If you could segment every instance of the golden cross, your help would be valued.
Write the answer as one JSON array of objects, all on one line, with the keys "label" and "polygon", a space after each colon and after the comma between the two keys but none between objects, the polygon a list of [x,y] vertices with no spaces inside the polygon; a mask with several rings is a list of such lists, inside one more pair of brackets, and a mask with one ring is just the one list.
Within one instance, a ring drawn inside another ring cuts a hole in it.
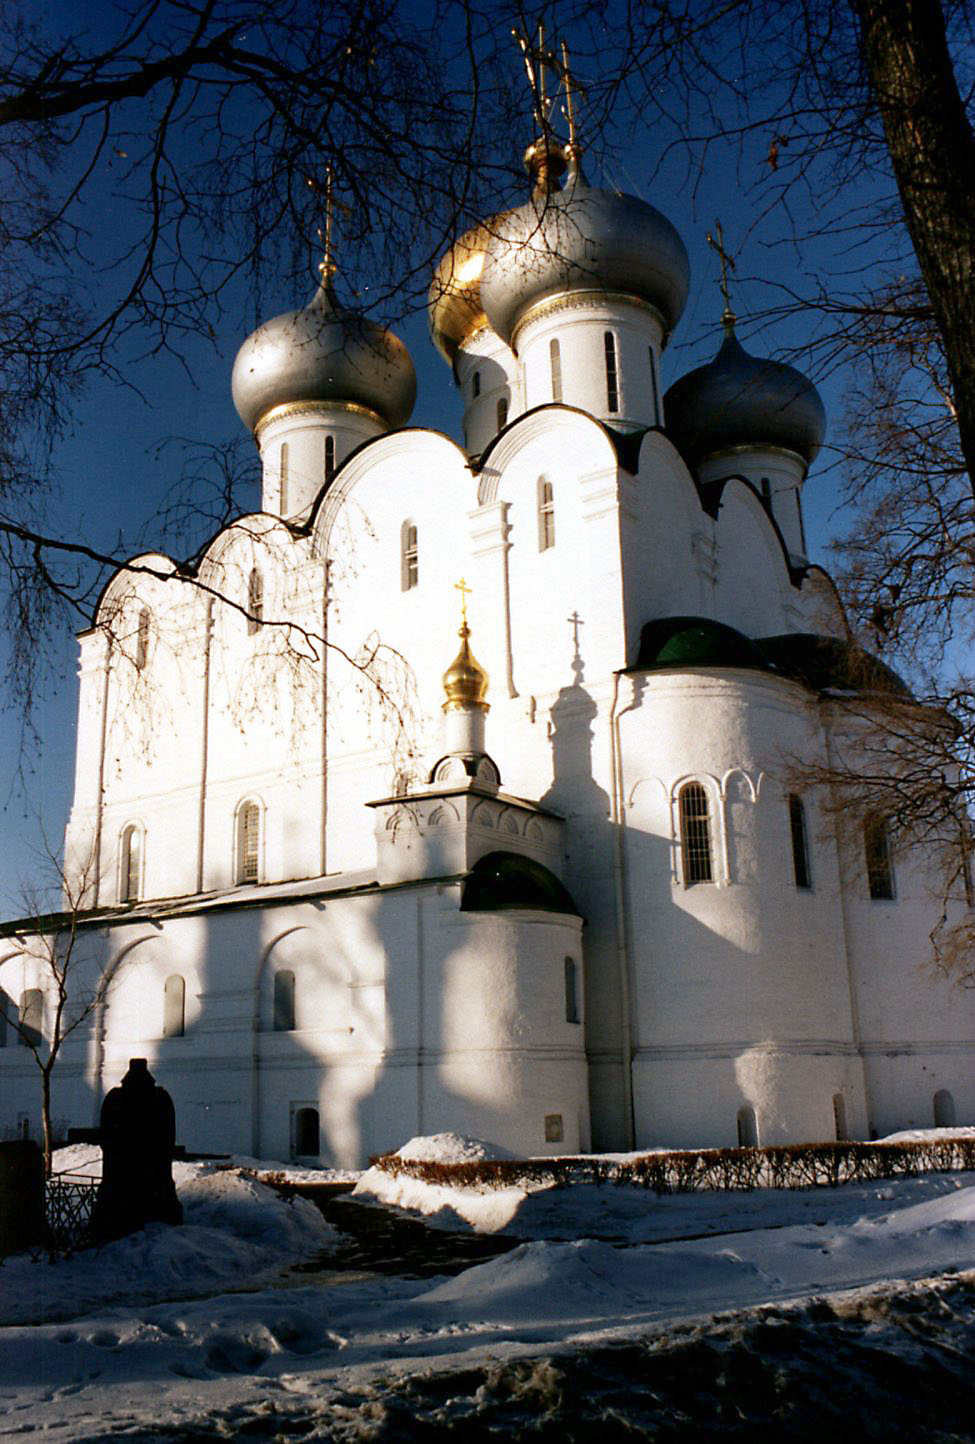
[{"label": "golden cross", "polygon": [[558,64],[550,52],[545,50],[544,26],[540,23],[538,27],[537,45],[533,48],[527,36],[515,29],[512,34],[522,52],[537,122],[542,130],[546,129],[552,102],[548,98],[546,92],[548,73],[550,67],[558,72]]},{"label": "golden cross", "polygon": [[706,235],[707,242],[719,255],[721,262],[721,278],[720,287],[724,300],[726,312],[731,313],[728,279],[728,267],[734,270],[736,266],[735,260],[725,248],[721,222],[716,220],[715,224],[716,240],[710,231]]},{"label": "golden cross", "polygon": [[[323,258],[318,269],[326,279],[334,273],[336,267],[332,258],[333,198],[333,168],[330,161],[326,167],[326,178],[324,190],[324,229],[320,226],[317,233],[323,247]],[[314,178],[306,177],[306,184],[317,195],[322,195],[322,188]]]},{"label": "golden cross", "polygon": [[566,99],[566,117],[568,122],[570,146],[575,147],[576,143],[575,108],[567,45],[564,39],[561,44],[563,75]]},{"label": "golden cross", "polygon": [[455,589],[461,593],[462,622],[463,627],[467,625],[467,596],[471,594],[472,590],[466,583],[465,579],[462,577],[459,582],[455,584]]}]

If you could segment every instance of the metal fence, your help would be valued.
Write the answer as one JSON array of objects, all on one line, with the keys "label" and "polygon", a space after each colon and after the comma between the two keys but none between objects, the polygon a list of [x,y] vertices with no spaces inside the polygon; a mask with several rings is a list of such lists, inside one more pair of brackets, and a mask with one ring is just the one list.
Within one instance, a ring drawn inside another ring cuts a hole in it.
[{"label": "metal fence", "polygon": [[96,1176],[73,1173],[62,1173],[47,1179],[45,1205],[47,1232],[47,1250],[52,1253],[67,1255],[92,1244],[91,1217],[99,1182]]}]

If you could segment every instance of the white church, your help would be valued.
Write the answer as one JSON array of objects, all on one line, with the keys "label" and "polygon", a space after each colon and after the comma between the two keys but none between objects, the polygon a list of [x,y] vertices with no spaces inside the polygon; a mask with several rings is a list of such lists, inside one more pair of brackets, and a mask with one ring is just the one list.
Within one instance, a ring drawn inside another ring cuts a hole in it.
[{"label": "white church", "polygon": [[[975,1001],[927,967],[935,907],[929,866],[893,842],[882,817],[839,818],[810,776],[849,744],[849,696],[874,691],[912,707],[900,679],[855,651],[830,579],[806,558],[801,492],[826,424],[817,390],[794,368],[747,354],[728,311],[718,354],[660,395],[660,359],[688,296],[688,255],[673,225],[645,201],[587,184],[576,147],[546,139],[528,149],[529,197],[463,236],[440,262],[429,296],[431,332],[464,400],[464,441],[408,425],[416,391],[412,359],[396,336],[343,307],[328,258],[308,306],[265,322],[242,345],[233,370],[233,399],[262,456],[263,504],[216,535],[192,573],[158,553],[138,557],[106,586],[95,625],[81,636],[76,786],[66,839],[68,900],[79,901],[76,988],[96,1005],[66,1046],[55,1079],[54,1117],[85,1126],[137,1055],[174,1097],[180,1141],[190,1148],[354,1166],[414,1135],[450,1130],[491,1140],[518,1155],[859,1138],[903,1127],[975,1123]],[[0,1131],[37,1127],[38,1073],[20,1032],[51,1026],[50,981],[37,940],[8,924],[0,941],[0,984],[13,1025],[0,1023]]]}]

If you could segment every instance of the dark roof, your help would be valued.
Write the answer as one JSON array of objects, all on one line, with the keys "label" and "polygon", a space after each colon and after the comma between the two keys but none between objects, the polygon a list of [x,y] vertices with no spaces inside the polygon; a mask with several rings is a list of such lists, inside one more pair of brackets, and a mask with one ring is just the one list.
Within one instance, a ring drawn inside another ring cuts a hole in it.
[{"label": "dark roof", "polygon": [[851,641],[811,633],[779,634],[759,641],[759,646],[779,671],[817,691],[877,692],[910,697],[910,690],[902,678],[883,662]]},{"label": "dark roof", "polygon": [[695,616],[679,616],[652,620],[642,628],[639,652],[634,670],[652,670],[693,666],[732,667],[769,671],[774,669],[757,645],[734,628],[711,619]]},{"label": "dark roof", "polygon": [[508,852],[496,851],[485,855],[476,862],[462,885],[461,911],[491,911],[521,909],[533,909],[580,916],[579,912],[567,890],[549,869],[528,857]]}]

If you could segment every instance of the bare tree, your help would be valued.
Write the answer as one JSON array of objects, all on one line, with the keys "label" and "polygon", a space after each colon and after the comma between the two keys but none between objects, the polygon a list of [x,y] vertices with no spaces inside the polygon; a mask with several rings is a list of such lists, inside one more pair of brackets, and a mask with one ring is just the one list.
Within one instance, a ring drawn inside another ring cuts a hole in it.
[{"label": "bare tree", "polygon": [[34,1060],[40,1076],[41,1119],[45,1172],[51,1174],[54,1137],[52,1118],[52,1084],[67,1041],[90,1021],[104,1003],[109,980],[104,975],[86,976],[83,926],[94,861],[70,878],[52,853],[47,860],[60,877],[64,907],[56,914],[45,910],[38,891],[28,888],[23,895],[28,914],[5,933],[19,946],[19,953],[13,960],[21,970],[24,986],[18,1003],[0,995],[0,1004],[6,1008],[7,1024]]}]

